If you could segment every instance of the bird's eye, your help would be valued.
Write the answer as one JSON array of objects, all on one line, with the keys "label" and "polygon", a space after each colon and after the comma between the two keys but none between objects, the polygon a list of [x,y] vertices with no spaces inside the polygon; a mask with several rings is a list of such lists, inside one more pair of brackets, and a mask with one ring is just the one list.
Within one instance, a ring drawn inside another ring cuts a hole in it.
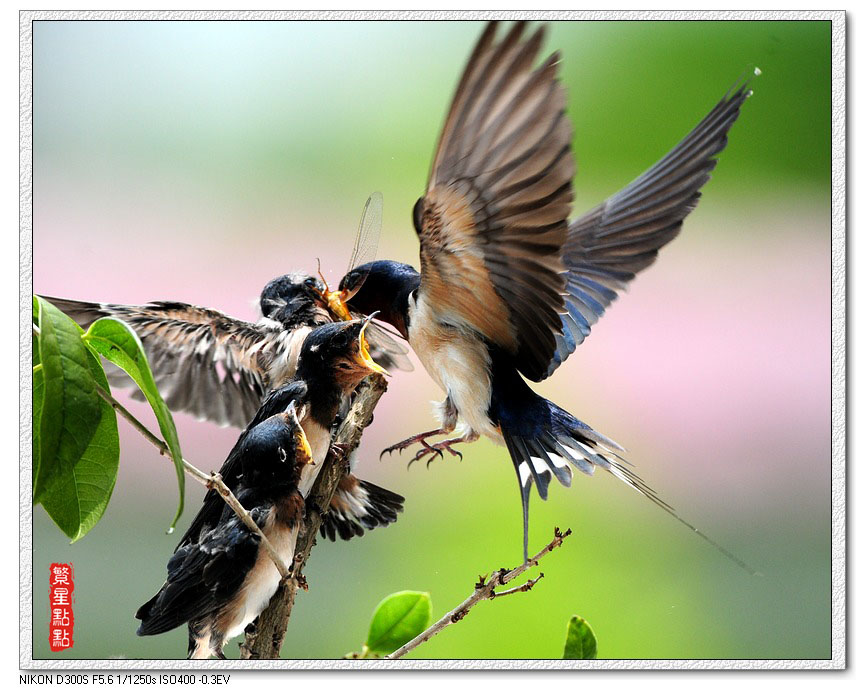
[{"label": "bird's eye", "polygon": [[316,282],[315,278],[311,277],[309,277],[304,281],[304,285],[311,288],[315,288],[316,286]]}]

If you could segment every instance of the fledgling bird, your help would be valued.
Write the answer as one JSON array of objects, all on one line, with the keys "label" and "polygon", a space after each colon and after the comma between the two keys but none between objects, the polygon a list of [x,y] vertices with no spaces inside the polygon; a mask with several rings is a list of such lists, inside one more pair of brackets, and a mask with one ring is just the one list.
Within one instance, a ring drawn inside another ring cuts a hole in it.
[{"label": "fledgling bird", "polygon": [[[325,324],[312,330],[303,343],[294,380],[267,395],[260,408],[229,454],[219,471],[226,485],[233,490],[242,482],[243,472],[240,454],[246,434],[260,423],[293,403],[297,405],[297,416],[310,445],[312,462],[304,467],[299,485],[299,492],[306,498],[330,449],[334,421],[345,399],[365,377],[372,373],[384,373],[384,369],[372,360],[365,334],[371,322],[367,319]],[[350,474],[339,486],[329,509],[323,515],[322,534],[334,540],[337,534],[344,539],[362,535],[364,527],[371,529],[394,522],[403,505],[403,497]],[[214,489],[204,496],[202,507],[181,539],[178,548],[197,539],[200,534],[219,520],[224,502]]]},{"label": "fledgling bird", "polygon": [[[85,329],[98,318],[109,316],[124,321],[140,336],[158,387],[170,409],[186,412],[221,425],[250,427],[276,413],[281,399],[267,404],[267,394],[295,378],[299,354],[306,338],[315,327],[350,317],[351,312],[335,302],[322,281],[301,272],[276,277],[265,286],[258,300],[262,316],[256,324],[239,320],[218,311],[177,302],[154,302],[141,306],[83,302],[46,297]],[[364,527],[370,529],[395,521],[404,501],[403,497],[351,474],[341,482],[322,527],[322,534],[333,541],[338,534],[343,540],[362,535]],[[373,322],[363,332],[372,357],[388,367],[411,370],[406,348]],[[128,386],[134,383],[121,369],[105,367],[111,385]],[[143,399],[136,387],[132,397]],[[358,455],[349,458],[354,469]],[[219,511],[221,498],[214,504]],[[343,409],[350,400],[343,399]]]},{"label": "fledgling bird", "polygon": [[[360,315],[346,310],[336,313],[327,298],[329,291],[321,280],[303,273],[293,273],[277,277],[266,284],[258,300],[262,317],[255,323],[236,319],[216,310],[173,301],[158,301],[139,306],[86,302],[50,297],[45,297],[85,329],[99,317],[113,317],[123,321],[134,330],[141,340],[159,390],[169,408],[223,426],[246,427],[259,408],[266,393],[279,387],[294,377],[303,340],[315,326]],[[366,335],[373,357],[388,369],[412,370],[405,348],[375,323],[369,325]],[[108,367],[109,382],[117,386],[133,386],[134,382],[119,369]],[[133,398],[144,399],[137,388]]]},{"label": "fledgling bird", "polygon": [[[591,476],[597,466],[605,469],[684,522],[624,463],[621,446],[530,389],[523,377],[538,382],[549,376],[575,349],[617,295],[637,273],[653,263],[660,248],[678,235],[683,220],[694,208],[741,106],[751,93],[746,83],[731,90],[677,146],[645,173],[595,209],[569,223],[574,167],[571,151],[571,128],[565,113],[565,94],[557,76],[558,54],[533,67],[544,29],[524,37],[525,26],[519,22],[498,42],[494,22],[483,33],[459,82],[435,152],[426,193],[414,206],[413,221],[420,243],[420,273],[410,266],[392,261],[374,261],[346,274],[340,284],[354,309],[392,324],[409,343],[432,378],[447,394],[438,409],[440,427],[397,443],[385,451],[401,450],[416,442],[423,446],[414,458],[461,454],[451,446],[485,436],[507,447],[519,480],[524,520],[523,554],[528,555],[528,503],[532,484],[544,500],[552,477],[569,487],[573,468]],[[457,430],[457,436],[432,445],[425,439]]]},{"label": "fledgling bird", "polygon": [[[364,333],[370,323],[368,319],[326,324],[313,329],[303,343],[295,379],[269,394],[223,464],[220,474],[288,564],[292,563],[298,528],[304,504],[331,445],[331,428],[342,401],[367,375],[384,371],[370,356]],[[221,657],[224,642],[238,634],[262,612],[279,583],[279,573],[253,533],[241,523],[215,490],[211,490],[168,564],[168,578],[160,592],[140,608],[135,617],[142,619],[139,635],[158,634],[189,622],[191,658]],[[393,521],[402,507],[402,497],[354,478],[350,487],[340,487],[345,508],[329,512],[323,519],[333,532],[349,529],[354,535],[361,526],[376,526]]]},{"label": "fledgling bird", "polygon": [[[158,593],[138,609],[135,617],[142,621],[137,633],[141,635],[160,634],[187,623],[189,631],[188,657],[193,659],[224,658],[223,649],[226,642],[243,631],[264,609],[277,589],[281,576],[259,537],[247,527],[227,504],[223,504],[218,520],[204,529],[195,539],[181,545],[168,562],[166,581]],[[293,563],[296,541],[304,513],[304,499],[299,489],[303,469],[311,462],[309,447],[295,415],[296,403],[292,401],[284,411],[264,419],[246,432],[237,446],[237,456],[242,469],[242,478],[235,488],[237,498],[286,564]]]}]

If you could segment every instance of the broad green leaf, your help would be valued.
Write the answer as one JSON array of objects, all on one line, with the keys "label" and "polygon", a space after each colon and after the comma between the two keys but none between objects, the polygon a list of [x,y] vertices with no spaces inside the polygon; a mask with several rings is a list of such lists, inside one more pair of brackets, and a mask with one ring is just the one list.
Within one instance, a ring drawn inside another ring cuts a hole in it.
[{"label": "broad green leaf", "polygon": [[[109,502],[117,477],[120,450],[116,414],[110,404],[100,398],[99,402],[101,413],[100,421],[87,447],[74,467],[71,477],[65,477],[41,499],[43,507],[73,542],[84,536],[101,518]],[[87,361],[95,382],[105,390],[109,390],[108,383],[98,358],[87,350]]]},{"label": "broad green leaf", "polygon": [[145,396],[154,411],[161,433],[168,447],[176,468],[180,496],[178,510],[171,524],[172,531],[183,510],[185,478],[179,441],[175,425],[170,412],[159,393],[140,340],[136,334],[124,323],[114,318],[100,318],[92,324],[83,337],[83,341],[95,352],[120,367],[134,380]]},{"label": "broad green leaf", "polygon": [[574,614],[571,618],[568,624],[563,659],[597,659],[597,642],[593,630],[585,619]]},{"label": "broad green leaf", "polygon": [[432,610],[431,599],[428,592],[402,591],[388,596],[378,604],[373,616],[365,646],[371,653],[389,654],[411,640],[426,629],[430,625]]},{"label": "broad green leaf", "polygon": [[37,297],[40,334],[38,338],[38,355],[41,366],[41,412],[38,431],[33,438],[38,444],[38,470],[34,476],[33,503],[40,503],[47,494],[62,490],[69,493],[61,503],[69,510],[68,514],[51,514],[68,535],[74,524],[77,511],[71,509],[75,503],[74,484],[69,486],[75,467],[91,440],[101,420],[100,402],[88,361],[88,352],[81,339],[81,329],[68,317],[48,302]]}]

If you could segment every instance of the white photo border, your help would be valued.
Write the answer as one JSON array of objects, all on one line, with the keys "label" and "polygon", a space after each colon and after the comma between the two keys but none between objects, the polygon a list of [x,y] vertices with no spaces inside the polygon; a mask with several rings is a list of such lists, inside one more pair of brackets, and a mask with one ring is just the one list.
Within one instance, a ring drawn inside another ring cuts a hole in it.
[{"label": "white photo border", "polygon": [[[19,12],[19,300],[20,406],[19,529],[20,669],[78,669],[277,670],[327,669],[332,670],[538,670],[603,669],[616,670],[681,669],[700,670],[723,669],[846,669],[846,410],[846,16],[844,11],[470,11],[104,11],[23,11]],[[831,21],[832,151],[831,243],[832,347],[831,402],[832,434],[831,511],[832,551],[831,659],[811,660],[629,660],[625,659],[592,661],[447,659],[437,660],[310,660],[204,661],[123,659],[74,659],[40,660],[32,658],[33,599],[32,594],[32,430],[26,421],[32,418],[31,336],[33,236],[32,211],[32,21],[57,21],[250,20],[478,20],[495,18],[505,20],[528,19],[550,21],[600,20]]]}]

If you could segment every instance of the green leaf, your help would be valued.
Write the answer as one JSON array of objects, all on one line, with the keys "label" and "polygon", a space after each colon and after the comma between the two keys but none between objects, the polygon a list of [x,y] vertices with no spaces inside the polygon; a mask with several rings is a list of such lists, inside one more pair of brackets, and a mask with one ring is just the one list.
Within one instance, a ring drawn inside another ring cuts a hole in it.
[{"label": "green leaf", "polygon": [[[36,297],[40,333],[38,340],[38,356],[41,367],[39,389],[41,401],[37,432],[33,437],[37,445],[33,492],[33,503],[41,503],[47,494],[61,491],[63,509],[61,513],[48,513],[68,535],[77,534],[79,513],[74,478],[75,467],[89,444],[101,420],[100,400],[95,390],[95,384],[88,361],[88,352],[81,339],[81,329],[68,317],[48,302]],[[34,394],[38,388],[34,381]]]},{"label": "green leaf", "polygon": [[428,592],[402,591],[390,595],[380,602],[374,613],[365,645],[371,653],[389,654],[411,640],[426,629],[430,625],[432,610],[431,599]]},{"label": "green leaf", "polygon": [[586,620],[579,616],[573,615],[568,624],[563,659],[597,659],[597,643],[596,638],[592,629]]},{"label": "green leaf", "polygon": [[[42,505],[73,542],[84,536],[100,520],[106,509],[115,485],[119,464],[120,451],[116,413],[110,404],[100,398],[99,402],[101,413],[100,421],[87,447],[75,465],[71,477],[66,477],[42,498]],[[108,391],[108,382],[98,358],[87,350],[87,359],[90,371],[97,385]]]},{"label": "green leaf", "polygon": [[182,461],[182,455],[175,425],[170,412],[159,393],[140,340],[136,334],[124,323],[114,318],[100,318],[92,324],[83,338],[84,343],[95,352],[123,369],[135,382],[144,394],[155,414],[161,433],[168,447],[176,469],[180,497],[178,509],[170,527],[172,531],[184,509],[184,494],[185,478]]}]

